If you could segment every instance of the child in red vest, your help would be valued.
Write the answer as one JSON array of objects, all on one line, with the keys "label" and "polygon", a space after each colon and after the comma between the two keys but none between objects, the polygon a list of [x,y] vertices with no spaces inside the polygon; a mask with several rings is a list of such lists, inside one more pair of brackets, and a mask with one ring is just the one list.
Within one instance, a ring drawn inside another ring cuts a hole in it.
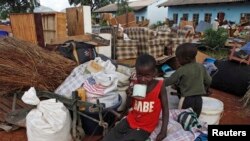
[{"label": "child in red vest", "polygon": [[127,91],[128,96],[127,101],[127,107],[132,108],[128,113],[128,115],[124,118],[104,137],[103,141],[145,141],[149,137],[150,133],[154,130],[157,125],[159,120],[160,112],[162,111],[163,124],[162,125],[161,130],[157,137],[157,141],[163,140],[167,135],[167,128],[169,116],[168,102],[167,95],[164,82],[163,80],[156,80],[154,79],[157,73],[156,68],[156,63],[155,58],[149,55],[145,54],[138,57],[136,61],[136,75],[138,84],[143,84],[147,86],[146,97],[144,98],[139,98],[131,97],[132,91],[131,86]]}]

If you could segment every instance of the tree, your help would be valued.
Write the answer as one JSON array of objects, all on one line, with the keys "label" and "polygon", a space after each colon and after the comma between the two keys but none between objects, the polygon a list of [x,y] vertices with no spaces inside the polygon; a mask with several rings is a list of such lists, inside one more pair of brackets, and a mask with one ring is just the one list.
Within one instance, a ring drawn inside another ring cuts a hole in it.
[{"label": "tree", "polygon": [[40,4],[35,0],[0,0],[0,18],[5,18],[3,19],[7,18],[8,14],[11,13],[20,13],[33,12],[33,8],[34,10],[35,6],[37,6]]},{"label": "tree", "polygon": [[113,3],[117,0],[69,0],[69,2],[72,6],[72,4],[76,5],[80,4],[83,5],[87,5],[91,6],[91,11],[92,11],[99,8],[109,4],[112,3]]},{"label": "tree", "polygon": [[128,2],[128,0],[117,0],[117,4],[118,8],[117,11],[117,15],[120,15],[133,11],[131,7],[129,7]]}]

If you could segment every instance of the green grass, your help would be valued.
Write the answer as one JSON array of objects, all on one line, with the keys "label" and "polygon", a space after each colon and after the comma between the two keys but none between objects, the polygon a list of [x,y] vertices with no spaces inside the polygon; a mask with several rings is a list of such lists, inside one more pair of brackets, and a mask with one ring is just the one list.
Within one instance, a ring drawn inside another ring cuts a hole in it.
[{"label": "green grass", "polygon": [[220,49],[214,51],[206,49],[208,50],[202,50],[200,51],[212,57],[213,58],[218,59],[218,60],[227,58],[229,54],[229,49],[225,48]]}]

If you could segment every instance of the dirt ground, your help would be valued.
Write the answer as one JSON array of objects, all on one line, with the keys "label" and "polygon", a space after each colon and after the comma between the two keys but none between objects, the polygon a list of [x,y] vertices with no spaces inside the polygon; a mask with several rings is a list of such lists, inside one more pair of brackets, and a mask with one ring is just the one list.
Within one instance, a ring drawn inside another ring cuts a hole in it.
[{"label": "dirt ground", "polygon": [[[212,98],[213,97],[220,99],[224,104],[224,111],[222,119],[220,120],[220,124],[250,124],[250,109],[243,109],[242,107],[242,103],[239,102],[240,97],[237,97],[233,95],[222,92],[217,90],[213,90]],[[0,141],[27,141],[26,132],[27,131],[23,128],[16,131],[9,133],[3,132],[5,131],[0,131]],[[97,141],[101,139],[101,137],[99,136],[95,136],[93,137],[87,137],[82,141]]]}]

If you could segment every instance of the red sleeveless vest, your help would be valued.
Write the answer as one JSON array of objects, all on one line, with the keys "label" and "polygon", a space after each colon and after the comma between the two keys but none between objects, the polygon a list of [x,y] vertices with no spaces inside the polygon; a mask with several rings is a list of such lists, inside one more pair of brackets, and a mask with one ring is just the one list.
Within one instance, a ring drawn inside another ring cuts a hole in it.
[{"label": "red sleeveless vest", "polygon": [[159,116],[162,108],[161,105],[161,101],[159,98],[159,96],[163,82],[161,79],[156,86],[151,92],[147,93],[146,97],[143,99],[137,99],[133,98],[132,103],[132,111],[130,111],[127,117],[127,120],[129,124],[132,129],[138,129],[136,128],[142,129],[151,133],[155,128],[157,125],[159,120]]}]

